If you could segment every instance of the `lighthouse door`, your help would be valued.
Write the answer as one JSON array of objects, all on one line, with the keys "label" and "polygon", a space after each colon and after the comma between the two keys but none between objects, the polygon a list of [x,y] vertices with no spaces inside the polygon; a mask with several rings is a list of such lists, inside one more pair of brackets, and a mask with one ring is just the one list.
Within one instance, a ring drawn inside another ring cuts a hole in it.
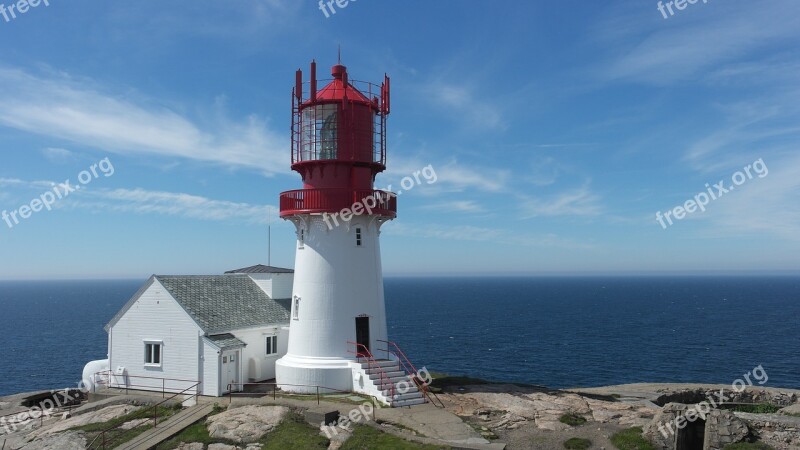
[{"label": "lighthouse door", "polygon": [[365,347],[370,352],[370,336],[369,321],[369,317],[355,317],[356,333],[356,341],[359,345],[358,352],[363,352]]}]

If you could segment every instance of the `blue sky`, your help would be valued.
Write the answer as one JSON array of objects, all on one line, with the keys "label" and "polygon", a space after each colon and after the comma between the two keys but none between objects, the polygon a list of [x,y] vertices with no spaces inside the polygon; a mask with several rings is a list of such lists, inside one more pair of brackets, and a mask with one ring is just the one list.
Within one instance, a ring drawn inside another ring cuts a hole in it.
[{"label": "blue sky", "polygon": [[[388,170],[376,182],[381,188],[432,164],[438,181],[417,186],[400,198],[398,219],[384,227],[381,237],[385,274],[576,274],[796,272],[800,269],[800,126],[800,5],[794,0],[709,1],[691,4],[665,19],[653,0],[602,2],[355,1],[327,19],[314,1],[286,0],[101,2],[96,0],[50,0],[6,22],[0,15],[0,210],[16,211],[66,179],[76,184],[80,173],[107,157],[115,171],[108,177],[101,172],[83,187],[12,227],[0,221],[0,279],[144,277],[152,273],[213,273],[266,261],[267,224],[280,192],[301,187],[300,177],[289,169],[290,96],[295,71],[316,58],[323,78],[336,59],[338,44],[353,79],[381,82],[384,72],[392,76],[393,110],[389,120]],[[655,219],[722,180],[730,186],[732,175],[759,160],[769,169],[665,228]],[[273,265],[293,266],[294,227],[272,216]]]}]

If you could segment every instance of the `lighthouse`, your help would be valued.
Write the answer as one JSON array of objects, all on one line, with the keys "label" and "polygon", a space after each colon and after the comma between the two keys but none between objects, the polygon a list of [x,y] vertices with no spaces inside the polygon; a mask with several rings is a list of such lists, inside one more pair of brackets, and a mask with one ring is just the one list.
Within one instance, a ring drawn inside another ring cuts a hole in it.
[{"label": "lighthouse", "polygon": [[390,82],[387,76],[380,85],[351,80],[345,66],[338,64],[331,68],[332,79],[320,81],[316,79],[316,62],[311,62],[309,81],[304,81],[302,71],[298,69],[292,97],[291,168],[302,176],[303,188],[280,193],[280,216],[294,224],[296,231],[296,258],[287,354],[276,362],[276,381],[283,390],[297,392],[316,392],[318,388],[323,390],[364,391],[375,377],[375,390],[387,392],[390,366],[369,368],[363,361],[367,359],[378,365],[386,365],[377,356],[383,348],[385,360],[390,360],[388,345],[379,237],[381,226],[396,217],[396,197],[391,193],[374,189],[375,176],[386,169],[386,119],[390,112]]}]

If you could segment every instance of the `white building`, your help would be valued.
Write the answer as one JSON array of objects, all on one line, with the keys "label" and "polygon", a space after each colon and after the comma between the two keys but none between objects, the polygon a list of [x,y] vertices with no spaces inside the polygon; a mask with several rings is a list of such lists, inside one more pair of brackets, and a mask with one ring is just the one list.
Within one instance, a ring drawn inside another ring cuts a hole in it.
[{"label": "white building", "polygon": [[219,396],[231,390],[240,390],[244,383],[268,380],[275,378],[275,361],[287,351],[293,270],[258,265],[215,276],[152,276],[108,324],[108,354],[107,367],[112,371],[111,384],[137,389],[179,391],[199,382],[201,395]]}]

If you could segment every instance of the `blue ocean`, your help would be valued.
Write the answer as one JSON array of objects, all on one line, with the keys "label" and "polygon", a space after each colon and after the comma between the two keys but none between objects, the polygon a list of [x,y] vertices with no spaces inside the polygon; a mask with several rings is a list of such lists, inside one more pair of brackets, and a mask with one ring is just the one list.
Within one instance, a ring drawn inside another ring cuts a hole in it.
[{"label": "blue ocean", "polygon": [[[385,287],[390,339],[397,342],[418,368],[422,366],[437,372],[557,387],[595,386],[637,382],[703,382],[728,384],[761,364],[769,376],[768,386],[800,388],[800,277],[639,277],[461,278],[386,278]],[[103,327],[145,281],[120,281],[0,282],[0,396],[23,391],[76,386],[86,361],[105,358],[107,342]]]}]

